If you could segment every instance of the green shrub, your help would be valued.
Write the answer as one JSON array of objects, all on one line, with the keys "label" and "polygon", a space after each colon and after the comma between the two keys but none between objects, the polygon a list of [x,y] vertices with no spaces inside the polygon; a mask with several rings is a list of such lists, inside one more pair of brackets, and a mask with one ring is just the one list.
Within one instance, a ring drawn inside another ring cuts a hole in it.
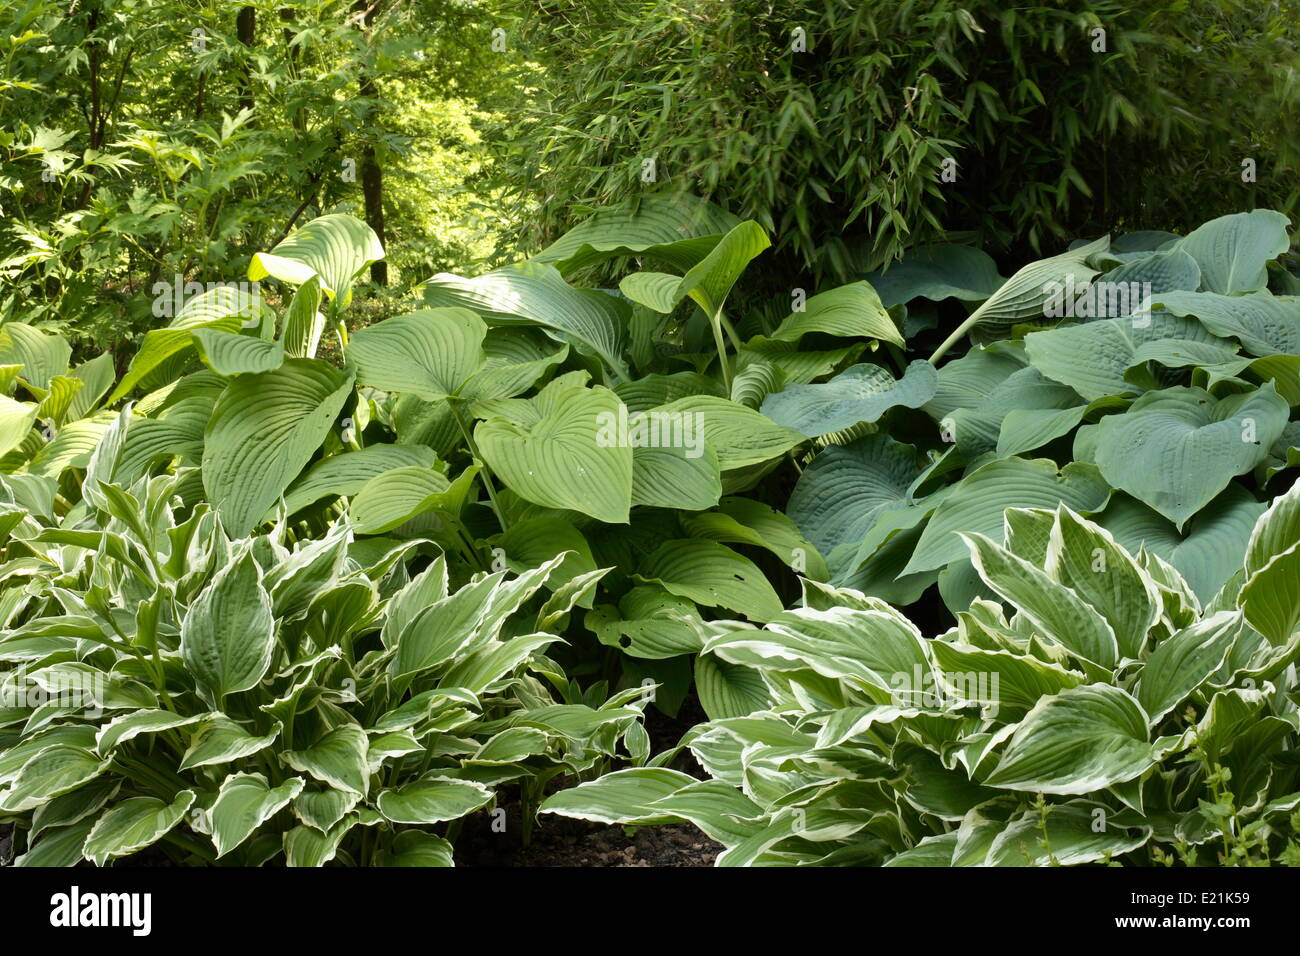
[{"label": "green shrub", "polygon": [[785,612],[761,628],[739,621],[706,624],[706,652],[761,675],[772,703],[761,711],[697,726],[684,741],[708,774],[702,781],[662,766],[669,755],[547,798],[542,811],[626,826],[688,821],[728,847],[718,865],[860,865],[921,866],[1122,864],[1293,864],[1299,844],[1295,659],[1300,655],[1295,561],[1300,545],[1300,489],[1297,483],[1255,525],[1243,569],[1204,607],[1176,569],[1144,549],[1131,556],[1105,530],[1068,510],[1008,509],[1002,546],[977,533],[964,538],[980,575],[1001,602],[976,600],[950,631],[931,641],[890,605],[855,592],[808,583],[803,607]]}]

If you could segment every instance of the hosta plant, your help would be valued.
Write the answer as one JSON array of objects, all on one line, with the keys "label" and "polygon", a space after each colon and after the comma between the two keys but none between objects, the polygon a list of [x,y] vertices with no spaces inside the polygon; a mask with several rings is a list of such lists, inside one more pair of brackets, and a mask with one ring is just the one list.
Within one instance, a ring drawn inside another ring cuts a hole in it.
[{"label": "hosta plant", "polygon": [[712,721],[689,732],[685,742],[708,774],[702,781],[665,766],[671,751],[645,767],[621,771],[548,798],[542,811],[631,826],[688,821],[727,846],[719,865],[883,864],[897,866],[1025,865],[1300,862],[1299,714],[1295,701],[1300,612],[1300,485],[1295,486],[1254,525],[1243,566],[1216,597],[1203,605],[1175,568],[1145,549],[1130,555],[1107,531],[1067,508],[1008,510],[1000,543],[976,533],[965,537],[971,561],[998,601],[976,600],[951,630],[929,641],[893,607],[857,592],[810,585],[803,607],[780,614],[761,628],[739,622],[709,624],[705,652],[762,675],[765,703],[744,716]]},{"label": "hosta plant", "polygon": [[527,817],[552,776],[598,771],[624,739],[634,758],[646,753],[638,695],[583,694],[545,654],[573,607],[600,575],[562,578],[558,559],[515,576],[503,570],[454,579],[440,550],[427,541],[360,540],[344,520],[320,538],[296,538],[282,521],[258,536],[230,535],[208,505],[187,506],[179,491],[197,478],[191,468],[121,484],[108,481],[135,425],[127,408],[108,430],[88,463],[82,502],[70,506],[48,477],[0,475],[0,818],[17,826],[18,865],[104,864],[150,849],[184,863],[320,865],[334,861],[363,865],[450,865],[457,820],[493,805],[498,786],[518,784]]}]

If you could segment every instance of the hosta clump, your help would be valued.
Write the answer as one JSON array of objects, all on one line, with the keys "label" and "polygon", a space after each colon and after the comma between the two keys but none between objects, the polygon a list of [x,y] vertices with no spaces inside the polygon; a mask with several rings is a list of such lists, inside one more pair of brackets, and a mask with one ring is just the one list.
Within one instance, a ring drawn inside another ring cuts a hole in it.
[{"label": "hosta clump", "polygon": [[[261,537],[231,538],[205,503],[187,510],[175,492],[192,474],[140,478],[130,488],[99,482],[130,413],[126,412],[90,462],[83,503],[69,508],[48,479],[0,476],[0,634],[0,819],[18,826],[19,865],[103,864],[154,846],[184,863],[451,865],[455,821],[493,803],[495,787],[518,781],[527,808],[554,774],[589,770],[607,758],[640,714],[629,695],[591,707],[543,654],[593,577],[564,583],[547,597],[541,590],[558,561],[519,574],[481,573],[456,589],[443,557],[423,542],[357,542],[344,522],[319,539],[290,541],[283,524]],[[644,736],[636,735],[629,745],[644,753]]]},{"label": "hosta clump", "polygon": [[1067,508],[1007,510],[1002,544],[977,534],[966,537],[972,563],[999,601],[977,600],[950,631],[930,641],[890,605],[855,592],[811,584],[801,606],[759,628],[738,622],[711,625],[705,652],[762,673],[769,704],[746,716],[712,721],[691,732],[685,741],[711,778],[702,782],[654,762],[552,796],[542,811],[632,825],[690,821],[727,846],[719,865],[1066,865],[1115,860],[1124,864],[1297,861],[1295,812],[1300,806],[1295,660],[1300,653],[1300,573],[1300,489],[1299,484],[1270,508],[1253,529],[1244,566],[1205,607],[1171,565],[1145,550],[1130,556],[1109,533]]}]

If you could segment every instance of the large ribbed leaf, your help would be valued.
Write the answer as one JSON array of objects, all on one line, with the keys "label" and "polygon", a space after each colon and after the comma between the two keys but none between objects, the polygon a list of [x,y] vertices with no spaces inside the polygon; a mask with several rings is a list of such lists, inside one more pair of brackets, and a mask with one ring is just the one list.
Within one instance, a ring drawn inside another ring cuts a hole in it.
[{"label": "large ribbed leaf", "polygon": [[866,436],[846,446],[831,446],[820,452],[800,475],[787,504],[787,513],[822,554],[828,556],[843,542],[859,542],[881,508],[905,501],[909,487],[920,471],[921,460],[914,448],[879,434]]},{"label": "large ribbed leaf", "polygon": [[671,447],[638,447],[633,449],[633,475],[632,504],[673,508],[695,511],[711,507],[717,503],[722,491],[720,468],[717,453],[710,447],[701,448],[699,455],[694,455],[691,448]]},{"label": "large ribbed leaf", "polygon": [[377,806],[386,819],[395,823],[416,824],[431,824],[457,819],[483,806],[492,799],[493,793],[481,784],[472,781],[451,779],[431,774],[396,789],[380,792],[377,801]]},{"label": "large ribbed leaf", "polygon": [[658,583],[670,592],[709,607],[723,607],[757,621],[766,621],[782,611],[782,602],[760,570],[748,559],[716,542],[699,539],[680,539],[666,542],[644,560],[636,577],[643,581]]},{"label": "large ribbed leaf", "polygon": [[412,394],[428,401],[436,401],[458,393],[466,382],[486,361],[483,342],[488,330],[486,324],[474,313],[462,308],[421,309],[387,319],[357,332],[347,347],[348,362],[355,366],[358,383],[385,391]]},{"label": "large ribbed leaf", "polygon": [[1136,697],[1153,722],[1158,721],[1211,676],[1222,666],[1241,630],[1240,613],[1224,611],[1191,625],[1161,642],[1146,662],[1135,690]]},{"label": "large ribbed leaf", "polygon": [[807,299],[802,310],[791,314],[783,320],[771,337],[779,341],[798,341],[805,333],[818,332],[846,338],[873,338],[891,342],[902,347],[904,340],[873,287],[866,282],[856,282],[822,292]]},{"label": "large ribbed leaf", "polygon": [[805,538],[791,518],[761,502],[742,497],[727,497],[721,501],[719,510],[692,515],[682,515],[682,526],[691,536],[712,539],[720,542],[746,544],[767,550],[793,569],[815,580],[825,580],[828,572],[822,556],[813,544]]},{"label": "large ribbed leaf", "polygon": [[1290,219],[1273,210],[1259,209],[1250,212],[1227,215],[1203,224],[1179,242],[1176,246],[1191,255],[1200,266],[1202,288],[1210,292],[1226,294],[1257,291],[1265,287],[1267,280],[1266,263],[1288,249],[1290,244],[1286,230]]},{"label": "large ribbed leaf", "polygon": [[701,706],[711,720],[745,716],[758,710],[764,710],[771,706],[772,699],[760,671],[723,660],[711,655],[699,654],[695,661],[695,684]]},{"label": "large ribbed leaf", "polygon": [[226,778],[209,813],[218,858],[224,856],[244,842],[267,820],[285,806],[302,791],[305,782],[299,777],[293,777],[280,786],[272,788],[261,774],[238,773]]},{"label": "large ribbed leaf", "polygon": [[719,238],[737,225],[740,220],[719,207],[689,195],[678,196],[650,196],[614,207],[600,210],[534,257],[538,261],[551,263],[565,276],[610,257],[635,255],[644,259],[660,260],[681,272],[686,272],[711,250]]},{"label": "large ribbed leaf", "polygon": [[847,429],[861,422],[876,422],[888,409],[899,406],[918,409],[934,396],[938,383],[934,367],[925,361],[916,361],[909,364],[902,378],[896,380],[888,371],[876,365],[862,364],[851,367],[826,383],[788,386],[781,391],[767,396],[760,409],[769,419],[810,437],[816,437]]},{"label": "large ribbed leaf", "polygon": [[369,785],[369,770],[367,761],[368,737],[357,724],[347,723],[334,728],[309,747],[285,752],[282,756],[283,761],[291,767],[335,788],[365,795]]},{"label": "large ribbed leaf", "polygon": [[883,304],[887,307],[905,303],[918,297],[936,301],[951,297],[966,301],[980,301],[988,298],[1004,284],[993,259],[981,250],[962,245],[941,244],[917,248],[907,253],[903,259],[865,277],[877,291]]},{"label": "large ribbed leaf", "polygon": [[218,708],[226,695],[252,688],[262,679],[270,665],[275,641],[275,630],[270,598],[262,584],[260,568],[250,552],[246,550],[231,563],[217,573],[192,604],[181,625],[181,656],[206,699]]},{"label": "large ribbed leaf", "polygon": [[19,322],[8,322],[0,326],[0,365],[22,365],[18,374],[26,382],[40,390],[49,388],[51,378],[67,371],[72,349],[62,336],[52,333],[48,333]]},{"label": "large ribbed leaf", "polygon": [[706,395],[696,395],[681,398],[653,409],[652,413],[668,416],[697,415],[703,426],[706,444],[716,452],[719,464],[724,471],[759,464],[780,456],[807,439],[803,434],[775,423],[759,412],[729,400]]},{"label": "large ribbed leaf", "polygon": [[[1154,296],[1177,290],[1193,291],[1200,285],[1200,267],[1192,256],[1179,247],[1132,258],[1106,273],[1103,278],[1108,284],[1129,283],[1150,283],[1150,292]],[[1144,295],[1148,286],[1138,285]]]},{"label": "large ribbed leaf", "polygon": [[1079,422],[1084,408],[1078,395],[1069,387],[1047,379],[1035,367],[1018,368],[992,386],[986,396],[970,405],[954,409],[945,419],[944,424],[961,453],[969,460],[996,449],[1000,457],[1035,448],[1057,437]]},{"label": "large ribbed leaf", "polygon": [[204,363],[217,374],[228,377],[243,373],[267,372],[279,367],[284,358],[284,350],[280,343],[267,341],[257,337],[209,328],[194,329],[192,336],[200,357]]},{"label": "large ribbed leaf", "polygon": [[458,515],[470,483],[477,471],[468,468],[453,484],[440,472],[428,466],[411,465],[389,469],[367,481],[352,500],[349,513],[358,532],[364,534],[378,534],[392,529],[425,512],[441,510],[454,516]]},{"label": "large ribbed leaf", "polygon": [[997,788],[1053,794],[1084,794],[1138,777],[1155,762],[1157,752],[1149,742],[1148,717],[1138,702],[1126,692],[1110,685],[1091,684],[1063,691],[1058,695],[1042,699],[1018,726],[993,770],[982,783]]},{"label": "large ribbed leaf", "polygon": [[1300,353],[1300,300],[1293,297],[1274,296],[1266,290],[1242,295],[1223,295],[1207,292],[1172,292],[1155,300],[1171,313],[1181,316],[1193,316],[1214,335],[1226,338],[1236,338],[1249,353],[1258,356]]},{"label": "large ribbed leaf", "polygon": [[237,376],[221,393],[206,431],[202,469],[204,487],[227,528],[233,534],[244,534],[257,525],[315,453],[353,389],[352,376],[316,359],[288,359],[280,368],[267,373]]},{"label": "large ribbed leaf", "polygon": [[250,262],[248,275],[251,280],[258,281],[269,276],[295,286],[300,286],[315,276],[319,278],[321,289],[341,308],[350,304],[352,281],[367,266],[384,258],[384,251],[374,231],[364,222],[346,214],[330,214],[316,219],[302,226],[270,251],[255,254]]},{"label": "large ribbed leaf", "polygon": [[952,561],[966,557],[966,550],[957,533],[979,533],[996,540],[1002,537],[1004,511],[1008,508],[1056,508],[1060,503],[1085,514],[1101,509],[1109,498],[1110,489],[1095,466],[1080,462],[1069,463],[1058,473],[1055,463],[1047,459],[1029,460],[1013,458],[991,462],[966,476],[951,494],[946,497],[933,514],[904,573],[909,573],[943,567]]},{"label": "large ribbed leaf", "polygon": [[331,456],[316,463],[300,478],[291,485],[285,495],[285,508],[290,514],[325,497],[355,495],[371,479],[392,469],[409,466],[431,468],[436,458],[431,449],[417,444],[381,444],[369,446],[359,451]]},{"label": "large ribbed leaf", "polygon": [[325,326],[325,318],[319,311],[323,293],[319,276],[313,276],[296,289],[285,316],[282,341],[286,354],[292,357],[314,358]]},{"label": "large ribbed leaf", "polygon": [[1219,400],[1201,389],[1177,387],[1142,395],[1125,414],[1108,416],[1099,423],[1094,460],[1108,482],[1156,509],[1181,529],[1191,517],[1224,489],[1234,476],[1248,471],[1261,461],[1288,421],[1289,408],[1270,382],[1256,392],[1231,395]]},{"label": "large ribbed leaf", "polygon": [[595,291],[577,289],[569,285],[553,266],[533,261],[508,266],[471,279],[443,273],[435,276],[424,285],[424,302],[433,307],[461,306],[476,312],[490,324],[523,324],[540,326],[558,333],[588,353],[598,355],[609,368],[623,377],[627,377],[622,355],[627,304],[610,295]]},{"label": "large ribbed leaf", "polygon": [[698,625],[702,620],[694,603],[655,586],[635,586],[621,598],[617,608],[610,605],[600,605],[587,614],[584,620],[585,627],[596,634],[601,643],[617,648],[634,657],[650,659],[666,659],[697,652],[703,644]]},{"label": "large ribbed leaf", "polygon": [[627,522],[633,486],[633,448],[603,440],[611,421],[617,421],[620,404],[614,392],[598,388],[568,388],[561,390],[539,421],[527,426],[498,418],[479,423],[474,435],[487,464],[510,488],[527,500],[544,506],[578,511],[610,523]]},{"label": "large ribbed leaf", "polygon": [[1192,517],[1181,534],[1169,521],[1143,504],[1124,494],[1116,494],[1104,512],[1094,518],[1098,524],[1112,533],[1119,544],[1135,555],[1141,546],[1171,564],[1184,578],[1201,601],[1208,602],[1234,572],[1240,569],[1247,542],[1257,519],[1266,507],[1239,485],[1234,483]]},{"label": "large ribbed leaf", "polygon": [[30,431],[35,421],[39,407],[36,403],[15,401],[7,396],[0,395],[0,455],[4,455],[21,444]]},{"label": "large ribbed leaf", "polygon": [[1300,483],[1295,483],[1286,494],[1278,498],[1259,521],[1252,533],[1246,553],[1245,569],[1248,576],[1240,596],[1241,605],[1250,623],[1275,645],[1286,644],[1300,623]]}]

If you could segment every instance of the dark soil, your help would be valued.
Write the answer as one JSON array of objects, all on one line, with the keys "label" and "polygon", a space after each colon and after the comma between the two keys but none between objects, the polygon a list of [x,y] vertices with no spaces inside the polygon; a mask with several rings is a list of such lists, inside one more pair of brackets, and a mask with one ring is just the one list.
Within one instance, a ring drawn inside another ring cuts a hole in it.
[{"label": "dark soil", "polygon": [[456,844],[456,863],[461,867],[711,867],[722,848],[693,827],[682,825],[637,828],[629,834],[628,828],[603,825],[545,815],[535,825],[529,845],[524,847],[518,833],[508,828],[518,819],[517,808],[514,814],[507,810],[507,832],[494,834],[487,826],[474,827],[472,833],[468,824]]}]

